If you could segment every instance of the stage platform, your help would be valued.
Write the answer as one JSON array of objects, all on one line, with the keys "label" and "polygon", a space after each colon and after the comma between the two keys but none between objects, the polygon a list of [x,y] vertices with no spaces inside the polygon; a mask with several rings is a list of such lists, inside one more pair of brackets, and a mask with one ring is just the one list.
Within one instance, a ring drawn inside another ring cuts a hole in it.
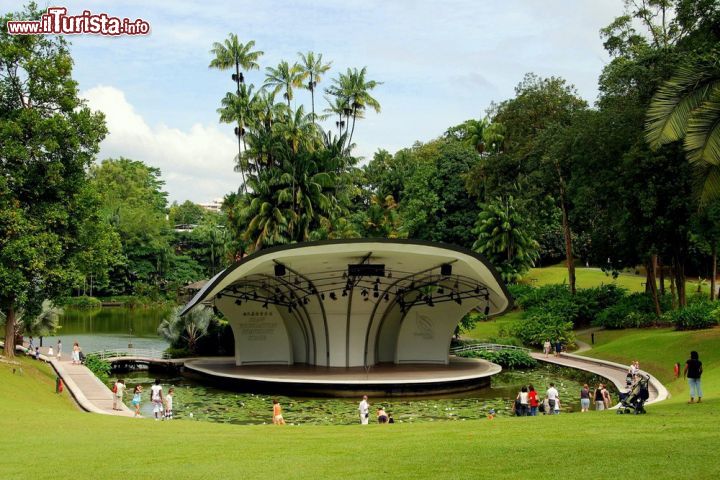
[{"label": "stage platform", "polygon": [[490,377],[502,371],[500,366],[483,360],[452,357],[448,365],[434,364],[379,364],[368,368],[358,367],[345,368],[312,366],[303,364],[287,365],[270,365],[236,366],[233,357],[189,360],[185,362],[185,373],[227,387],[248,391],[275,393],[346,397],[366,394],[376,396],[432,395],[453,393],[487,387],[490,383]]}]

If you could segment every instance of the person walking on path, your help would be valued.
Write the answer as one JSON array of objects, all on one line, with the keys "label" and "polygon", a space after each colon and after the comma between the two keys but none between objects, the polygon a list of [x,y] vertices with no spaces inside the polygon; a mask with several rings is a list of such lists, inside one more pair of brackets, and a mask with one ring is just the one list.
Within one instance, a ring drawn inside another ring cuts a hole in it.
[{"label": "person walking on path", "polygon": [[702,363],[699,359],[699,355],[697,351],[691,351],[690,355],[690,359],[686,361],[686,363],[683,376],[687,378],[690,388],[690,401],[687,403],[695,403],[694,398],[697,397],[697,403],[701,403],[702,396],[701,381],[701,376],[703,371],[702,367]]},{"label": "person walking on path", "polygon": [[54,353],[52,345],[50,347],[49,345],[47,356],[49,357],[53,357],[54,355]]},{"label": "person walking on path", "polygon": [[555,404],[559,399],[559,395],[558,391],[555,387],[554,383],[550,383],[548,389],[546,393],[546,397],[548,401],[548,414],[553,415],[555,412]]},{"label": "person walking on path", "polygon": [[28,346],[28,351],[32,353],[33,351],[34,353],[34,341],[32,336],[29,337]]},{"label": "person walking on path", "polygon": [[562,351],[562,342],[559,338],[555,343],[555,356],[558,357],[559,357]]},{"label": "person walking on path", "polygon": [[62,343],[60,339],[58,339],[57,344],[57,359],[60,360],[61,360],[62,350]]},{"label": "person walking on path", "polygon": [[518,400],[519,410],[517,413],[518,416],[528,416],[529,405],[528,390],[526,386],[523,386],[518,394],[516,398]]},{"label": "person walking on path", "polygon": [[584,384],[580,392],[581,412],[588,412],[590,404],[590,395],[589,386],[586,384]]},{"label": "person walking on path", "polygon": [[76,342],[73,344],[72,357],[72,364],[74,365],[78,365],[81,363],[80,360],[80,349],[79,344],[80,343]]},{"label": "person walking on path", "polygon": [[156,421],[160,420],[161,417],[164,413],[163,402],[163,398],[162,387],[159,379],[156,379],[154,385],[151,386],[151,401],[153,405],[153,411]]},{"label": "person walking on path", "polygon": [[530,410],[529,415],[532,416],[537,416],[538,406],[539,405],[537,393],[532,384],[528,385],[528,398]]},{"label": "person walking on path", "polygon": [[118,408],[118,405],[122,405],[123,401],[123,398],[126,387],[123,379],[118,379],[113,387],[113,410],[121,410],[121,408]]},{"label": "person walking on path", "polygon": [[595,410],[597,411],[601,411],[605,409],[605,405],[602,392],[603,388],[603,384],[598,384],[594,392]]},{"label": "person walking on path", "polygon": [[547,359],[551,351],[551,344],[549,339],[546,339],[543,345],[543,352],[545,356]]},{"label": "person walking on path", "polygon": [[282,415],[282,408],[277,399],[273,399],[273,424],[278,425],[285,425],[284,419]]},{"label": "person walking on path", "polygon": [[359,408],[360,420],[362,425],[367,425],[369,421],[369,408],[370,406],[368,402],[368,397],[365,395],[362,400],[359,404]]},{"label": "person walking on path", "polygon": [[134,417],[139,417],[140,413],[141,395],[143,390],[141,385],[136,385],[135,390],[134,388],[133,398],[131,402],[135,409]]}]

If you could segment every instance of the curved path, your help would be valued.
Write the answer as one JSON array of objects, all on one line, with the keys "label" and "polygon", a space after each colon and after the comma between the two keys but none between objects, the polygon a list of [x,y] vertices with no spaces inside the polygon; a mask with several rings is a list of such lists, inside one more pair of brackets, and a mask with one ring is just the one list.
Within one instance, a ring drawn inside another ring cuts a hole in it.
[{"label": "curved path", "polygon": [[[624,391],[627,389],[626,384],[626,376],[629,367],[621,364],[573,354],[563,353],[558,357],[551,355],[547,357],[542,353],[538,352],[531,352],[531,356],[537,360],[562,366],[584,370],[601,376],[613,382],[619,391]],[[649,398],[647,404],[658,402],[667,399],[669,395],[667,390],[658,379],[647,372],[642,371],[640,372],[650,377],[649,384]],[[584,348],[580,351],[591,349],[586,343]]]}]

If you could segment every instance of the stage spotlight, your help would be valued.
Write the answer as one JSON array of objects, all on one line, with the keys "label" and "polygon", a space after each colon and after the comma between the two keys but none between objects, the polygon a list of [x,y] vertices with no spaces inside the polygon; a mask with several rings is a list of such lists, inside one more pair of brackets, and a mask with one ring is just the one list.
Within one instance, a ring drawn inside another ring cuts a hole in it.
[{"label": "stage spotlight", "polygon": [[286,268],[284,265],[280,264],[276,264],[274,267],[274,272],[275,276],[281,277],[285,275],[286,273]]},{"label": "stage spotlight", "polygon": [[309,303],[309,299],[306,297],[304,297],[303,300],[303,304],[306,305]]},{"label": "stage spotlight", "polygon": [[442,264],[441,267],[441,275],[445,277],[450,276],[452,273],[452,265],[448,264]]},{"label": "stage spotlight", "polygon": [[343,289],[342,291],[342,295],[343,297],[347,297],[348,293],[347,294],[347,289]]},{"label": "stage spotlight", "polygon": [[479,286],[476,286],[475,291],[474,289],[474,293],[477,295],[480,294],[480,290]]},{"label": "stage spotlight", "polygon": [[325,300],[325,294],[323,293],[320,294],[321,300]]},{"label": "stage spotlight", "polygon": [[459,305],[463,304],[462,303],[462,300],[459,295],[455,300],[455,302]]},{"label": "stage spotlight", "polygon": [[236,299],[234,303],[239,306],[243,303],[242,302],[240,299]]},{"label": "stage spotlight", "polygon": [[490,311],[490,306],[488,305],[487,304],[484,310],[484,314],[487,316],[489,315]]},{"label": "stage spotlight", "polygon": [[384,296],[384,299],[387,303],[389,300],[389,295],[387,292]]},{"label": "stage spotlight", "polygon": [[378,291],[374,291],[373,293],[373,297],[376,298],[380,297],[379,296],[379,292]]},{"label": "stage spotlight", "polygon": [[367,289],[363,288],[362,292],[361,290],[361,294],[363,297],[367,297],[368,296],[368,292]]},{"label": "stage spotlight", "polygon": [[221,294],[223,293],[218,293],[216,296],[217,299],[221,299],[223,295]]},{"label": "stage spotlight", "polygon": [[258,297],[258,295],[256,291],[253,291],[252,295],[254,300],[256,300]]},{"label": "stage spotlight", "polygon": [[438,294],[444,294],[444,288],[441,286],[439,286],[438,290]]},{"label": "stage spotlight", "polygon": [[329,297],[333,300],[337,300],[337,296],[336,296],[335,292],[330,292]]},{"label": "stage spotlight", "polygon": [[379,288],[378,284],[375,284],[373,287],[373,289],[376,293],[379,289]]},{"label": "stage spotlight", "polygon": [[281,289],[277,286],[275,288],[275,293],[277,293],[277,294],[281,293]]},{"label": "stage spotlight", "polygon": [[268,309],[268,302],[267,300],[262,304],[262,308],[267,309]]}]

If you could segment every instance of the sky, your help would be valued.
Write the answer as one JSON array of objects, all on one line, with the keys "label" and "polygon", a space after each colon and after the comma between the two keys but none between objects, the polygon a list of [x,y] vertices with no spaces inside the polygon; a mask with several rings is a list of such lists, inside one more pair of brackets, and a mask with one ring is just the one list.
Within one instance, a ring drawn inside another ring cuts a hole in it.
[{"label": "sky", "polygon": [[[256,48],[265,52],[259,61],[262,69],[245,74],[247,81],[262,85],[265,67],[274,66],[281,60],[296,61],[298,52],[315,51],[334,63],[318,88],[328,87],[332,76],[351,67],[368,68],[368,78],[382,82],[373,93],[383,107],[380,113],[369,112],[357,125],[353,140],[357,146],[354,153],[368,161],[379,148],[393,152],[440,136],[449,127],[471,118],[482,118],[491,102],[510,98],[525,73],[564,77],[591,105],[597,97],[597,78],[609,60],[598,31],[623,12],[623,0],[507,0],[377,1],[373,0],[215,1],[132,0],[128,1],[53,1],[50,6],[66,6],[69,14],[80,14],[83,10],[150,22],[151,32],[146,36],[105,37],[92,35],[72,35],[70,49],[75,62],[73,75],[91,109],[104,111],[109,131],[97,160],[125,156],[159,168],[171,201],[208,202],[238,189],[241,175],[233,170],[237,146],[232,126],[218,123],[217,109],[221,98],[235,87],[228,73],[209,68],[211,44],[235,32],[243,43],[255,39]],[[19,1],[0,0],[0,13],[18,10]],[[296,92],[296,101],[309,106],[309,91]],[[316,98],[316,109],[324,108],[324,100]],[[334,119],[324,127],[334,127]],[[37,0],[42,9],[48,5]]]}]

